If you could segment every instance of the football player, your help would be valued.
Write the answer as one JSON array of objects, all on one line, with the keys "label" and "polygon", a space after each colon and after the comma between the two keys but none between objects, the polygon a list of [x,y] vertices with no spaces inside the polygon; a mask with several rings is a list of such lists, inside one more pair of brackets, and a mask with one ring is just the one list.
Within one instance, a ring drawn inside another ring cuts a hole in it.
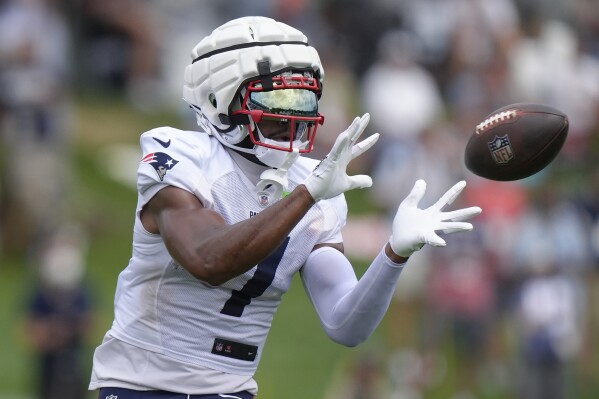
[{"label": "football player", "polygon": [[480,213],[480,208],[474,207],[444,212],[443,207],[453,201],[466,184],[459,182],[428,209],[419,209],[418,204],[425,191],[425,181],[417,181],[411,193],[399,206],[389,240],[359,281],[344,253],[341,231],[348,213],[343,193],[352,189],[370,187],[373,181],[366,175],[348,176],[345,169],[350,161],[374,146],[379,134],[358,141],[369,121],[369,114],[356,118],[338,138],[327,157],[320,162],[301,156],[311,151],[318,128],[325,120],[318,110],[324,74],[318,54],[299,30],[265,17],[243,17],[218,27],[192,49],[192,63],[185,69],[183,96],[196,114],[201,131],[183,131],[169,127],[156,128],[141,135],[143,158],[138,167],[138,199],[134,225],[132,258],[119,276],[115,298],[115,318],[101,345],[95,351],[90,389],[100,389],[100,398],[183,398],[187,395],[204,398],[251,398],[258,392],[254,377],[274,313],[297,272],[329,338],[343,345],[356,346],[370,336],[386,312],[400,273],[411,254],[426,244],[442,247],[446,242],[436,233],[472,230],[466,220]]}]

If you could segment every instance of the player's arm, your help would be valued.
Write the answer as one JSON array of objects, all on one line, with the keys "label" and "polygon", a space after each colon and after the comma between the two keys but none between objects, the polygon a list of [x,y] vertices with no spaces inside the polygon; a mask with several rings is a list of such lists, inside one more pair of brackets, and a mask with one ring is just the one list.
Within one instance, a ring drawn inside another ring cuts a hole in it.
[{"label": "player's arm", "polygon": [[356,118],[347,130],[340,134],[328,156],[321,162],[304,183],[297,186],[292,193],[251,218],[233,225],[227,225],[219,214],[203,207],[198,198],[184,190],[170,186],[161,189],[144,207],[140,216],[143,225],[149,232],[161,235],[170,254],[176,262],[183,266],[194,276],[213,285],[218,285],[247,271],[264,259],[279,246],[314,203],[322,199],[331,198],[351,189],[371,186],[372,180],[367,175],[347,176],[346,167],[348,162],[371,147],[376,141],[378,134],[359,143],[355,143],[368,123],[370,115],[366,114],[361,118]]},{"label": "player's arm", "polygon": [[404,263],[396,263],[391,260],[381,251],[359,281],[349,260],[339,251],[330,246],[323,246],[313,251],[301,271],[301,277],[304,288],[311,300],[326,334],[335,342],[348,346],[356,346],[368,338],[379,324],[388,308],[392,298],[395,287]]},{"label": "player's arm", "polygon": [[445,242],[435,231],[443,231],[447,233],[472,230],[472,225],[464,221],[480,213],[480,208],[474,207],[445,212],[442,209],[453,201],[465,186],[465,182],[459,182],[450,189],[432,206],[426,209],[418,209],[418,203],[424,194],[426,184],[419,179],[408,196],[400,205],[393,224],[392,234],[389,241],[373,261],[359,281],[349,261],[339,250],[329,247],[319,247],[312,252],[301,271],[302,281],[328,336],[336,342],[349,346],[355,346],[368,338],[380,322],[389,305],[403,266],[411,254],[419,249],[425,244],[436,246],[444,246]]},{"label": "player's arm", "polygon": [[289,195],[261,212],[257,215],[242,222],[229,226],[219,214],[204,207],[197,197],[182,189],[171,186],[167,186],[159,191],[144,207],[140,216],[143,225],[149,232],[161,235],[170,254],[176,262],[183,266],[193,275],[199,279],[213,285],[218,285],[252,268],[279,246],[314,203],[313,199],[304,186],[300,186]]}]

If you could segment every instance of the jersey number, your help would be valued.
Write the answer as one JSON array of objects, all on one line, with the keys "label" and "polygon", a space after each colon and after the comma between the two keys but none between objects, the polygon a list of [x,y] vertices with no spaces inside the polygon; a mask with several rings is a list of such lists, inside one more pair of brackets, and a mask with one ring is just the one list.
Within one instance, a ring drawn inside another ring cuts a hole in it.
[{"label": "jersey number", "polygon": [[272,283],[277,269],[285,251],[289,241],[288,236],[283,243],[268,257],[258,264],[255,272],[252,278],[239,290],[233,290],[231,297],[228,299],[220,313],[236,317],[241,317],[245,307],[251,303],[252,298],[256,298],[262,295],[265,291]]}]

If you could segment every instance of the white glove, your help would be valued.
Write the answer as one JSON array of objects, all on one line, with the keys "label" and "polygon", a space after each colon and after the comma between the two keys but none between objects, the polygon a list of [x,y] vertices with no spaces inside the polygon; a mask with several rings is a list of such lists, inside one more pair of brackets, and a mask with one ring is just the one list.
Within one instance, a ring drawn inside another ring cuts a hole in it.
[{"label": "white glove", "polygon": [[433,205],[426,209],[419,209],[418,204],[424,195],[427,183],[423,180],[417,180],[409,195],[401,202],[393,222],[392,233],[389,242],[392,249],[397,255],[408,258],[413,252],[420,250],[425,243],[434,246],[445,246],[446,242],[437,235],[436,231],[442,231],[447,234],[459,231],[470,231],[473,227],[471,223],[462,222],[481,213],[481,207],[472,207],[446,212],[441,211],[445,206],[452,203],[466,185],[466,181],[460,181],[450,189]]},{"label": "white glove", "polygon": [[350,126],[342,133],[337,138],[331,151],[320,163],[314,170],[310,176],[305,180],[304,184],[315,201],[331,198],[350,190],[358,188],[364,188],[372,186],[372,178],[366,175],[347,176],[346,169],[349,162],[366,151],[374,145],[379,138],[379,134],[377,133],[356,144],[356,142],[365,129],[370,119],[370,115],[367,113],[360,118],[356,117]]}]

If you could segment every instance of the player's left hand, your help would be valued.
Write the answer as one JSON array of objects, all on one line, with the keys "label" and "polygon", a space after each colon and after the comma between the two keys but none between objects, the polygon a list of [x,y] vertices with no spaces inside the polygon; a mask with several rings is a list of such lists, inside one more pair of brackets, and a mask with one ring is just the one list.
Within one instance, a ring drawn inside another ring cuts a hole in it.
[{"label": "player's left hand", "polygon": [[422,180],[417,180],[410,194],[401,202],[393,222],[392,233],[389,241],[391,248],[397,255],[407,258],[414,252],[419,250],[426,244],[434,246],[445,246],[446,242],[438,235],[437,231],[448,233],[473,230],[472,223],[463,222],[481,213],[481,207],[472,207],[446,212],[442,211],[445,206],[451,204],[466,186],[466,181],[460,181],[451,188],[433,205],[425,209],[418,208],[418,204],[426,190],[426,182]]},{"label": "player's left hand", "polygon": [[350,190],[358,188],[364,188],[372,186],[372,180],[370,176],[362,175],[348,176],[346,172],[347,166],[349,162],[369,149],[375,144],[379,137],[378,133],[372,135],[360,142],[356,143],[368,124],[371,116],[367,113],[360,118],[356,117],[350,126],[342,133],[337,138],[331,151],[320,163],[306,180],[304,184],[315,201],[331,198]]}]

